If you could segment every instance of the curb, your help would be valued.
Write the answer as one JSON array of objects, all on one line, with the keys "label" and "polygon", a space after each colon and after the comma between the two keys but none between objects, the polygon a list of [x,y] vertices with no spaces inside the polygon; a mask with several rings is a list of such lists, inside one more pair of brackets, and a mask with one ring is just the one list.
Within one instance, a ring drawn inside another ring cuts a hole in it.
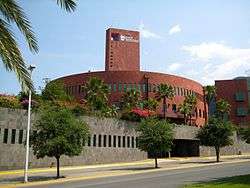
[{"label": "curb", "polygon": [[166,171],[182,169],[195,168],[197,167],[214,166],[226,164],[241,163],[250,161],[250,159],[243,159],[245,160],[235,161],[228,161],[219,163],[201,164],[192,165],[175,167],[167,168],[153,169],[140,171],[138,172],[131,171],[133,170],[126,172],[113,172],[103,173],[103,171],[101,175],[95,175],[87,177],[85,176],[81,176],[77,177],[60,179],[36,182],[21,183],[11,184],[0,185],[0,188],[6,188],[23,187],[27,187],[40,185],[57,184],[73,181],[88,180],[101,178],[118,176],[131,175],[147,173],[155,172]]}]

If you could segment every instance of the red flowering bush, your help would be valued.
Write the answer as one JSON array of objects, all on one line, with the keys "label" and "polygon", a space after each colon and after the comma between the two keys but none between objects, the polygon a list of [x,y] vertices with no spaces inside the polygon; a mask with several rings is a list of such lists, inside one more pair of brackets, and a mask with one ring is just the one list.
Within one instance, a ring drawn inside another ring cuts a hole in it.
[{"label": "red flowering bush", "polygon": [[[24,109],[28,109],[29,100],[27,99],[25,99],[21,101],[21,104]],[[34,101],[36,100],[31,100],[31,106],[32,108],[36,108],[38,106],[38,102]]]},{"label": "red flowering bush", "polygon": [[146,118],[153,115],[155,113],[153,111],[146,109],[134,108],[136,109],[132,109],[131,112],[137,115],[142,118]]}]

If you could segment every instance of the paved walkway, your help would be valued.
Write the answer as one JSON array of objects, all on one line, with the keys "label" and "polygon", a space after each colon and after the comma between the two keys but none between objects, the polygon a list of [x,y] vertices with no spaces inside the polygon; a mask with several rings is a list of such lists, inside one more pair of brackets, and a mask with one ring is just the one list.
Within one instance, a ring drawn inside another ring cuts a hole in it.
[{"label": "paved walkway", "polygon": [[154,167],[154,160],[148,159],[150,160],[132,162],[126,163],[118,163],[98,165],[79,166],[69,167],[61,167],[60,171],[62,176],[66,178],[55,179],[56,172],[56,168],[49,168],[29,169],[29,184],[22,184],[23,178],[23,170],[0,171],[0,188],[5,187],[25,187],[33,185],[37,185],[54,183],[72,181],[92,179],[104,177],[116,176],[127,175],[151,172],[156,171],[162,171],[187,168],[198,167],[213,165],[221,165],[224,163],[235,163],[239,162],[250,161],[250,155],[226,156],[221,157],[222,163],[215,163],[215,157],[200,157],[182,158],[160,159],[158,160],[160,168],[156,169]]}]

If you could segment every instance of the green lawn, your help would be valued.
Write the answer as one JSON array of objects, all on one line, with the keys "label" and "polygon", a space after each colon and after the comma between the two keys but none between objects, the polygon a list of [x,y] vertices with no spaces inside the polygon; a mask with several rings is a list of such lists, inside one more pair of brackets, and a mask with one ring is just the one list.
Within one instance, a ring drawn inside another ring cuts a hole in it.
[{"label": "green lawn", "polygon": [[194,184],[185,186],[185,188],[250,188],[250,173],[249,175],[237,176],[226,178],[218,179],[218,180],[205,183]]}]

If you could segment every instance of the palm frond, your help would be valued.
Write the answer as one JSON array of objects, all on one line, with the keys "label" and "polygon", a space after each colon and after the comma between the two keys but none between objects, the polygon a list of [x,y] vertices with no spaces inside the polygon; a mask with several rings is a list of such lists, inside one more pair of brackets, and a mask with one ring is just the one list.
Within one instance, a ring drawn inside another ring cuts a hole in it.
[{"label": "palm frond", "polygon": [[57,0],[57,3],[60,7],[65,9],[66,11],[71,12],[75,10],[76,8],[76,1],[74,0]]},{"label": "palm frond", "polygon": [[28,88],[34,91],[34,89],[30,76],[29,72],[28,72],[23,59],[20,51],[11,31],[9,28],[10,27],[8,23],[0,19],[0,55],[3,62],[8,72],[9,71],[14,71],[16,74],[20,83],[21,83],[22,88],[25,92]]},{"label": "palm frond", "polygon": [[1,0],[0,3],[0,11],[2,14],[5,20],[9,23],[15,23],[19,29],[23,34],[24,35],[27,42],[31,51],[34,52],[38,52],[38,46],[36,38],[31,26],[30,22],[24,12],[22,8],[13,0]]}]

